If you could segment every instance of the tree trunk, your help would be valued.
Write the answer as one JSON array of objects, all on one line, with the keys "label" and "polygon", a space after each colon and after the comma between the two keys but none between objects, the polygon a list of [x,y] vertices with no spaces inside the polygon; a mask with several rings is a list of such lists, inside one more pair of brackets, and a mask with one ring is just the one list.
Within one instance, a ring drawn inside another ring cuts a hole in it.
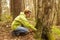
[{"label": "tree trunk", "polygon": [[57,12],[58,6],[57,8],[56,0],[38,0],[38,5],[37,14],[36,18],[37,16],[37,22],[36,27],[38,30],[38,32],[36,34],[37,37],[35,38],[38,40],[55,40],[52,30],[52,27],[54,24],[55,17],[57,16]]},{"label": "tree trunk", "polygon": [[38,4],[37,6],[38,0],[32,0],[34,1],[34,5],[35,13],[35,17],[36,19],[37,12],[37,8]]},{"label": "tree trunk", "polygon": [[11,3],[11,12],[13,16],[13,20],[17,15],[19,15],[20,12],[24,10],[24,6],[23,3],[24,5],[23,0],[12,0],[10,1]]},{"label": "tree trunk", "polygon": [[60,26],[60,0],[58,0],[58,6],[59,10],[58,8],[57,20],[57,26]]},{"label": "tree trunk", "polygon": [[1,0],[0,1],[0,22],[1,20],[1,10],[2,12],[1,4]]}]

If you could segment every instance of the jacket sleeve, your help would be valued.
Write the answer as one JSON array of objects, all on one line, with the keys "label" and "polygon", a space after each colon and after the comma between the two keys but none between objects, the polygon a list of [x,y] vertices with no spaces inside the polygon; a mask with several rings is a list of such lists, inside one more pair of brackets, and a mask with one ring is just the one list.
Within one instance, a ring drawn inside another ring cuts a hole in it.
[{"label": "jacket sleeve", "polygon": [[33,30],[38,30],[32,25],[31,25],[25,17],[21,17],[18,19],[15,20],[18,21],[26,27]]}]

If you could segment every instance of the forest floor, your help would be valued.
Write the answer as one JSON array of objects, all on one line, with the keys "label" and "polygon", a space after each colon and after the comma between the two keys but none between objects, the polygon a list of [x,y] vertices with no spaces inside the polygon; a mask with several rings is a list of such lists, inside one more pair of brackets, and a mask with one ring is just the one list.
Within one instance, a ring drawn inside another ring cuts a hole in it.
[{"label": "forest floor", "polygon": [[[11,33],[13,31],[10,29],[11,25],[10,27],[11,23],[9,22],[0,22],[0,40],[35,40],[33,36],[34,33],[30,33],[25,36],[13,37]],[[60,40],[60,36],[55,35],[56,39],[56,40]]]},{"label": "forest floor", "polygon": [[5,23],[1,22],[0,25],[0,40],[35,40],[33,36],[33,33],[30,33],[25,36],[13,37],[11,33],[12,32],[10,28],[10,24],[12,23]]}]

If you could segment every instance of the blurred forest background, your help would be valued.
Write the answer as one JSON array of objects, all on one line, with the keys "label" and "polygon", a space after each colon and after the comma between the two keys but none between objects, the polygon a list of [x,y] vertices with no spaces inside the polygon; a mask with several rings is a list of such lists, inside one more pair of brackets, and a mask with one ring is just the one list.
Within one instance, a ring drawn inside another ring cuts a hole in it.
[{"label": "blurred forest background", "polygon": [[[59,31],[60,27],[60,0],[0,0],[0,40],[36,40],[34,39],[38,40],[42,40],[40,39],[44,40],[60,40],[60,29]],[[34,33],[34,32],[27,35],[26,36],[14,37],[11,36],[11,29],[10,29],[12,21],[13,21],[15,17],[17,17],[20,13],[21,12],[25,10],[25,8],[27,8],[28,7],[32,12],[32,14],[30,19],[29,22],[35,26],[36,26],[37,30],[38,31]],[[45,33],[47,34],[45,35],[49,38],[47,39],[44,37],[43,38],[44,34]],[[54,33],[54,39],[52,36]],[[54,30],[53,31],[53,32],[50,31]],[[42,37],[42,38],[41,39],[41,37]],[[52,38],[51,39],[51,37],[52,37]]]}]

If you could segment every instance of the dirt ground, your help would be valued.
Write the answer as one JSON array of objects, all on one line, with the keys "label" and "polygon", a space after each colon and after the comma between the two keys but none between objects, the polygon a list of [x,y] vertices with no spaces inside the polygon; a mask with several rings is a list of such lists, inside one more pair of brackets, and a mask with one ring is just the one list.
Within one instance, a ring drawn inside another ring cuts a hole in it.
[{"label": "dirt ground", "polygon": [[8,23],[2,23],[1,21],[0,26],[0,40],[35,40],[33,36],[33,33],[30,33],[25,36],[13,37],[11,33],[10,24]]}]

